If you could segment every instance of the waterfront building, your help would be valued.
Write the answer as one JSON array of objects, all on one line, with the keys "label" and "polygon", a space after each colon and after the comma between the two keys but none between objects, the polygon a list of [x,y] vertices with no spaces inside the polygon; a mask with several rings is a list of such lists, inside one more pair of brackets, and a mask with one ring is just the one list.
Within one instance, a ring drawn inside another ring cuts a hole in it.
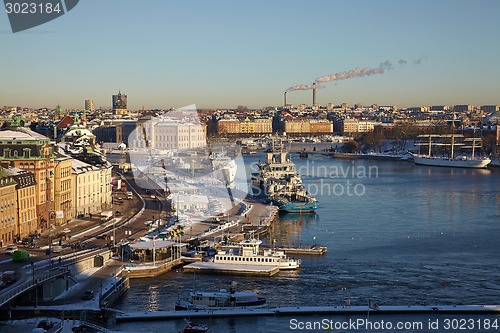
[{"label": "waterfront building", "polygon": [[36,183],[35,189],[36,203],[37,224],[36,229],[40,231],[50,227],[51,222],[49,218],[50,212],[54,212],[54,178],[55,156],[52,147],[50,143],[50,139],[27,128],[21,126],[22,122],[19,116],[14,116],[9,126],[5,127],[0,130],[0,163],[6,165],[29,171],[35,175]]},{"label": "waterfront building", "polygon": [[0,246],[6,245],[12,243],[16,240],[17,212],[16,187],[17,184],[11,174],[8,173],[4,168],[0,167],[0,212],[1,210],[0,219]]},{"label": "waterfront building", "polygon": [[175,123],[167,121],[165,122],[161,121],[154,124],[154,133],[151,148],[160,149],[193,149],[206,146],[206,138],[205,125],[190,123]]},{"label": "waterfront building", "polygon": [[340,133],[344,135],[348,134],[359,133],[373,132],[374,128],[377,123],[376,121],[368,120],[361,120],[349,118],[344,119],[340,119],[335,122],[335,131]]},{"label": "waterfront building", "polygon": [[36,202],[36,181],[35,176],[32,172],[15,168],[9,168],[4,170],[10,174],[16,183],[16,194],[15,198],[17,207],[16,212],[17,221],[15,231],[15,239],[20,240],[33,234],[38,233],[37,225]]},{"label": "waterfront building", "polygon": [[220,134],[239,134],[240,132],[240,123],[238,119],[219,119],[217,123],[217,132]]},{"label": "waterfront building", "polygon": [[247,116],[244,120],[240,121],[240,133],[264,134],[268,134],[272,133],[272,118],[259,118],[249,119]]}]

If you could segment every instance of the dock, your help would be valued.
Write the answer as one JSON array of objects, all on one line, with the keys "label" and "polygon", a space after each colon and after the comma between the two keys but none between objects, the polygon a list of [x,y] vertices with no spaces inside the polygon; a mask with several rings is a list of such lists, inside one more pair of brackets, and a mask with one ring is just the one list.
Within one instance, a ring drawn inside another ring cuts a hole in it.
[{"label": "dock", "polygon": [[116,313],[116,322],[163,320],[188,318],[219,317],[262,316],[281,316],[314,315],[326,314],[333,315],[366,315],[370,312],[370,315],[397,314],[492,314],[500,314],[500,305],[445,305],[423,306],[419,305],[411,306],[380,306],[375,309],[366,306],[307,306],[287,307],[265,308],[234,308],[221,310],[175,311],[142,312],[124,313]]},{"label": "dock", "polygon": [[195,262],[197,263],[192,263],[183,267],[184,272],[204,273],[223,274],[237,275],[252,276],[273,276],[279,272],[279,266],[246,265],[232,264],[221,264],[210,262]]}]

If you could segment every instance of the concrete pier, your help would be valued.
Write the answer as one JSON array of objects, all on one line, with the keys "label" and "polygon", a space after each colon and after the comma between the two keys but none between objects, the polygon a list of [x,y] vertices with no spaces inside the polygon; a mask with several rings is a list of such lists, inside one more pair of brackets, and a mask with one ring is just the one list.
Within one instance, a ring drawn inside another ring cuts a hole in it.
[{"label": "concrete pier", "polygon": [[500,305],[447,305],[443,306],[439,305],[431,306],[379,306],[377,310],[372,309],[366,306],[308,306],[286,307],[249,309],[243,308],[234,308],[222,310],[175,311],[142,312],[126,313],[120,313],[116,315],[116,321],[139,321],[164,320],[185,318],[222,317],[261,316],[281,316],[314,315],[324,314],[339,315],[369,315],[400,314],[434,314],[438,313],[445,314],[500,314]]}]

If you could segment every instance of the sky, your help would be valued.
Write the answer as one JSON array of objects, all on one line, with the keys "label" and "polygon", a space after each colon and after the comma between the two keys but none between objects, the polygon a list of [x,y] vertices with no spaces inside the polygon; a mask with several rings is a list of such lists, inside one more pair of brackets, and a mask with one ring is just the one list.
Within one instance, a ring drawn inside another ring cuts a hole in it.
[{"label": "sky", "polygon": [[[85,99],[94,99],[97,107],[111,108],[111,95],[120,92],[128,95],[129,109],[173,108],[194,104],[199,108],[235,108],[240,105],[256,108],[282,105],[284,91],[291,86],[312,83],[319,77],[360,68],[377,68],[387,60],[393,65],[379,74],[321,83],[324,88],[317,91],[317,102],[321,104],[333,103],[395,105],[399,107],[465,104],[483,105],[500,104],[500,0],[421,0],[417,1],[389,0],[244,0],[218,1],[193,0],[179,1],[157,0],[82,0],[73,10],[50,22],[23,32],[12,33],[6,12],[0,12],[0,106],[53,107],[59,104],[64,108],[83,108]],[[312,91],[290,91],[287,95],[288,104],[312,103]]]}]

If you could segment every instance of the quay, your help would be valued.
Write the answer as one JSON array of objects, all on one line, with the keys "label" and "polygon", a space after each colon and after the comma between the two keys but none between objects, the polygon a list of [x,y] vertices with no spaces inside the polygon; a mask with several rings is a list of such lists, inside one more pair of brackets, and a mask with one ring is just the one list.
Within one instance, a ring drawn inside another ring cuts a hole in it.
[{"label": "quay", "polygon": [[409,306],[380,306],[375,310],[366,305],[364,306],[308,306],[286,307],[248,309],[244,308],[237,308],[220,310],[174,311],[141,312],[121,313],[117,313],[115,318],[117,322],[163,320],[188,318],[219,317],[261,316],[279,316],[312,315],[326,314],[335,315],[366,315],[401,314],[498,314],[500,313],[500,305],[443,305],[425,306],[421,305]]}]

